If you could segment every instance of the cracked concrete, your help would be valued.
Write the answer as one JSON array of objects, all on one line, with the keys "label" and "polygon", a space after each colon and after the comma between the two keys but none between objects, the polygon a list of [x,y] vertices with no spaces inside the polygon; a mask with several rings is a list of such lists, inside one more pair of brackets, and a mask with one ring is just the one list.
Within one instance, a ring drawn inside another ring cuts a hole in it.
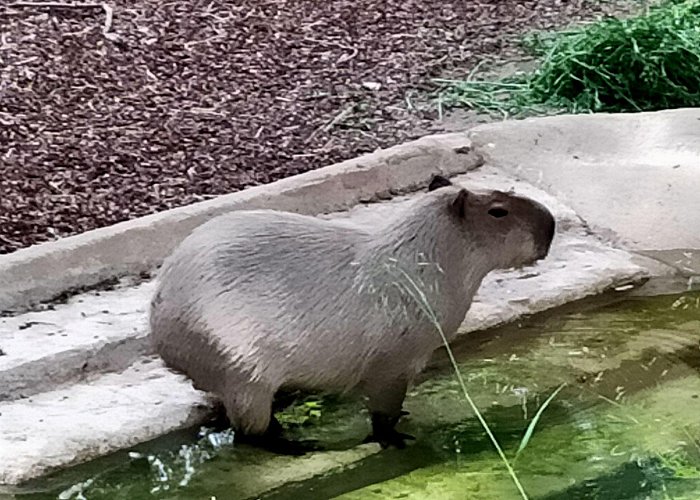
[{"label": "cracked concrete", "polygon": [[[699,247],[700,175],[672,174],[653,163],[662,158],[663,139],[653,140],[655,134],[664,134],[677,159],[683,156],[683,170],[700,174],[700,141],[692,142],[700,115],[697,109],[674,113],[548,118],[479,126],[471,132],[474,151],[469,150],[469,138],[463,134],[433,137],[399,151],[385,152],[317,172],[308,186],[297,177],[290,196],[290,182],[251,194],[229,195],[224,199],[149,218],[96,235],[86,233],[69,242],[50,243],[0,260],[4,285],[35,264],[30,285],[11,283],[9,291],[0,294],[0,307],[19,308],[68,288],[93,284],[95,279],[152,269],[190,228],[214,214],[247,206],[273,206],[306,213],[345,211],[321,216],[350,219],[355,224],[372,225],[412,196],[401,196],[379,204],[357,205],[361,199],[378,198],[422,185],[436,172],[460,174],[455,181],[473,189],[491,188],[510,189],[541,201],[555,213],[559,228],[549,257],[531,268],[488,275],[461,329],[462,334],[503,323],[652,276],[677,274],[683,270],[673,259],[682,261],[687,276],[693,276],[692,262]],[[85,292],[48,308],[0,318],[0,440],[0,484],[16,484],[60,468],[70,466],[202,421],[210,413],[213,402],[183,378],[169,371],[148,352],[146,310],[153,284],[148,281],[137,285],[124,284],[114,290]],[[604,192],[616,193],[617,215],[608,217],[609,208],[601,201],[598,186],[614,184]],[[138,233],[125,255],[106,250],[120,238],[127,239]],[[80,254],[67,264],[66,278],[62,283],[59,260],[72,250]],[[143,263],[132,268],[140,248],[146,246]],[[660,261],[657,252],[673,252],[682,246],[686,249]],[[82,278],[76,265],[80,258],[89,261]],[[646,157],[648,165],[643,171],[632,168]],[[482,154],[488,163],[474,171]],[[652,186],[669,184],[672,192]],[[45,281],[41,281],[48,268],[54,271]],[[578,164],[585,151],[585,168]],[[373,172],[356,176],[355,170]],[[323,192],[319,185],[333,188]]]}]

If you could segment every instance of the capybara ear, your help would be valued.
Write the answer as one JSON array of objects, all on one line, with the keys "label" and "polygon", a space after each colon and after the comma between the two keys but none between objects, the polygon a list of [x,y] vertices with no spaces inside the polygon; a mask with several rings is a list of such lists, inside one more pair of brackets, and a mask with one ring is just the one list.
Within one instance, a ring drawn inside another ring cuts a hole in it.
[{"label": "capybara ear", "polygon": [[455,215],[460,218],[464,218],[466,213],[466,205],[468,197],[468,191],[465,189],[461,189],[452,202],[450,208]]},{"label": "capybara ear", "polygon": [[448,186],[452,185],[450,180],[440,175],[435,175],[432,179],[429,185],[428,190],[429,192],[439,188]]}]

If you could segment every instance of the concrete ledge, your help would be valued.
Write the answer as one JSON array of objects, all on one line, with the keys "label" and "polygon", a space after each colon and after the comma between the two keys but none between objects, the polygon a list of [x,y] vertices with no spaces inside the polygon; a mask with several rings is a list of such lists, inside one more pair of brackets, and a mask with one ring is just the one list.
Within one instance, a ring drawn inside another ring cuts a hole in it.
[{"label": "concrete ledge", "polygon": [[[700,107],[653,112],[618,114],[567,115],[501,122],[475,127],[469,133],[474,149],[482,154],[488,164],[496,165],[546,191],[571,207],[595,231],[628,248],[639,251],[690,251],[700,248]],[[675,259],[666,262],[674,265]]]},{"label": "concrete ledge", "polygon": [[475,168],[481,164],[480,156],[472,152],[468,138],[464,132],[426,137],[331,166],[210,200],[121,223],[60,240],[24,249],[0,258],[0,311],[24,310],[39,302],[48,300],[68,290],[89,287],[113,277],[152,271],[192,229],[213,216],[235,210],[253,208],[271,208],[313,215],[347,209],[359,203],[388,197],[392,194],[414,190],[427,183],[431,176],[439,173],[451,176]]},{"label": "concrete ledge", "polygon": [[[203,393],[196,391],[186,379],[167,370],[160,360],[145,359],[122,373],[105,375],[89,383],[76,384],[64,389],[43,393],[29,399],[0,403],[0,413],[2,417],[2,445],[0,449],[0,484],[17,484],[59,468],[79,463],[159,436],[167,432],[192,426],[201,421],[211,412],[211,402]],[[87,434],[96,438],[87,442],[84,438]]]},{"label": "concrete ledge", "polygon": [[132,364],[136,358],[148,352],[146,310],[154,284],[150,282],[133,287],[126,287],[104,292],[91,292],[73,297],[65,304],[60,304],[49,310],[26,313],[12,317],[0,318],[0,347],[4,353],[0,358],[0,401],[16,399],[55,389],[63,384],[79,381],[95,372],[121,371]]}]

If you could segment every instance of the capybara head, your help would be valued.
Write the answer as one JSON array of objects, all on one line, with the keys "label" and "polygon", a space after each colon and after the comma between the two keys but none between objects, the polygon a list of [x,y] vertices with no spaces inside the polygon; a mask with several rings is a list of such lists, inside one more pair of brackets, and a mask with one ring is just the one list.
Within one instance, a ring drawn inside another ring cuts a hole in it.
[{"label": "capybara head", "polygon": [[450,180],[437,175],[431,181],[429,191],[452,186],[455,195],[449,198],[445,208],[461,222],[459,226],[464,228],[468,240],[491,252],[490,258],[495,259],[496,268],[522,267],[544,258],[548,253],[555,231],[555,220],[549,210],[536,201],[501,191],[474,192],[454,185]]}]

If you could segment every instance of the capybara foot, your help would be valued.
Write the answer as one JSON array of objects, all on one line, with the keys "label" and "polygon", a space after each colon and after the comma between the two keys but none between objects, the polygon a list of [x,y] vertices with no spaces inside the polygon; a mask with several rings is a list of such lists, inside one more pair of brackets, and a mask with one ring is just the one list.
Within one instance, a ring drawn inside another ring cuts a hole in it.
[{"label": "capybara foot", "polygon": [[[383,449],[392,446],[399,449],[404,449],[406,440],[415,440],[415,436],[399,432],[394,428],[399,418],[379,413],[372,413],[372,432],[364,441],[365,443],[372,442],[378,442]],[[402,410],[401,414],[405,413]]]},{"label": "capybara foot", "polygon": [[374,432],[367,437],[364,441],[364,443],[375,442],[379,443],[382,448],[386,449],[390,447],[394,447],[398,449],[403,449],[406,445],[405,440],[416,440],[414,436],[404,433],[399,432],[395,430],[391,430],[378,435]]},{"label": "capybara foot", "polygon": [[265,436],[271,439],[281,437],[284,431],[283,427],[275,416],[272,416],[267,430]]},{"label": "capybara foot", "polygon": [[317,451],[321,451],[324,449],[314,440],[291,440],[283,438],[279,438],[273,441],[265,448],[269,451],[283,455],[300,456]]},{"label": "capybara foot", "polygon": [[266,434],[261,436],[255,436],[241,435],[239,438],[239,443],[245,443],[276,454],[291,456],[301,456],[313,451],[318,451],[322,448],[314,441],[310,440],[300,441],[292,440],[285,438],[280,435],[275,436]]},{"label": "capybara foot", "polygon": [[321,448],[316,441],[310,440],[298,441],[285,438],[283,434],[284,428],[273,415],[267,430],[263,435],[247,435],[240,433],[238,437],[238,442],[252,445],[271,452],[283,455],[300,456],[313,451],[319,451]]}]

